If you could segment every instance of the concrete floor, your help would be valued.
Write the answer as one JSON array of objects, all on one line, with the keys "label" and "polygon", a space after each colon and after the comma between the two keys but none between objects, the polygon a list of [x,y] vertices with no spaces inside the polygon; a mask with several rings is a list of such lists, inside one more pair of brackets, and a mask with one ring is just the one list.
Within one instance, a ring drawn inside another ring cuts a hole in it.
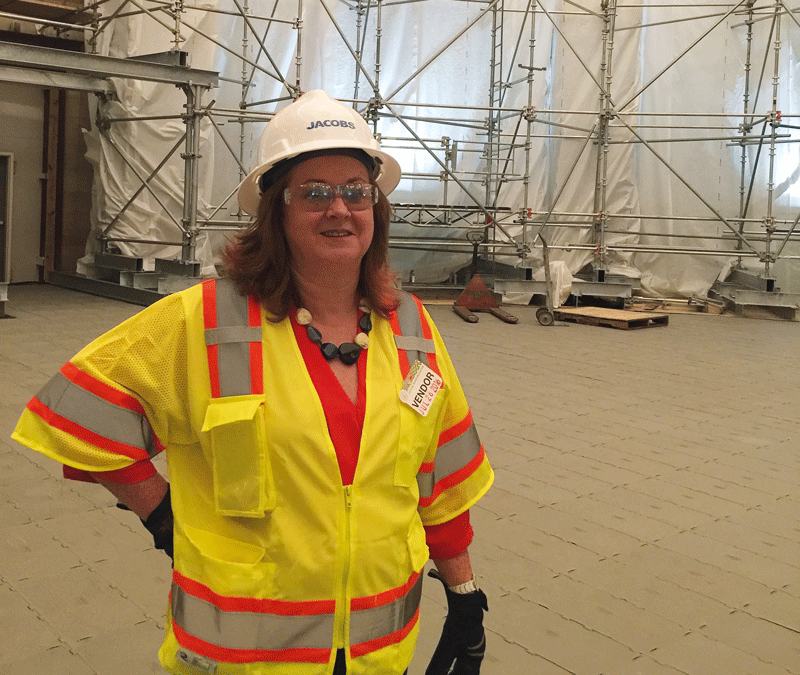
[{"label": "concrete floor", "polygon": [[[489,601],[486,675],[799,675],[800,667],[800,323],[699,315],[672,315],[668,326],[629,331],[579,325],[539,327],[530,308],[519,308],[520,325],[507,325],[485,314],[477,325],[464,324],[446,305],[429,308],[449,346],[497,476],[493,489],[471,514],[477,536],[470,552]],[[0,671],[20,675],[135,675],[161,672],[156,659],[171,568],[132,515],[118,510],[100,487],[62,481],[58,465],[12,442],[8,437],[24,404],[65,360],[92,338],[138,310],[133,306],[46,286],[12,286],[7,311],[17,318],[0,321],[0,666]],[[440,631],[444,595],[436,583],[427,583],[423,594],[422,635],[409,675],[422,675]]]}]

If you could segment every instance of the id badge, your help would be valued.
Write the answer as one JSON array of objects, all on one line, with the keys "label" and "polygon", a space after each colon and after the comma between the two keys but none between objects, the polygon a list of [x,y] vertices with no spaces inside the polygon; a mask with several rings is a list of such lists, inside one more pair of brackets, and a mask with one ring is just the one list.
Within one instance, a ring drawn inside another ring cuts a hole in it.
[{"label": "id badge", "polygon": [[422,416],[426,416],[430,410],[433,402],[443,385],[443,379],[427,366],[420,361],[416,359],[402,385],[399,395],[400,400]]}]

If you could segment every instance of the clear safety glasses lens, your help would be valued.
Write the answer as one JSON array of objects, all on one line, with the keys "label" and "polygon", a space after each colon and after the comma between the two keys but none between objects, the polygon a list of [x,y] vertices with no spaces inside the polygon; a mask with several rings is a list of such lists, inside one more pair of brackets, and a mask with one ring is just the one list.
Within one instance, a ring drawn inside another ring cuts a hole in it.
[{"label": "clear safety glasses lens", "polygon": [[378,188],[370,184],[352,183],[334,186],[323,183],[308,183],[297,187],[284,189],[284,198],[286,204],[294,203],[304,211],[324,211],[329,208],[337,196],[341,198],[348,209],[354,211],[366,210],[378,202]]}]

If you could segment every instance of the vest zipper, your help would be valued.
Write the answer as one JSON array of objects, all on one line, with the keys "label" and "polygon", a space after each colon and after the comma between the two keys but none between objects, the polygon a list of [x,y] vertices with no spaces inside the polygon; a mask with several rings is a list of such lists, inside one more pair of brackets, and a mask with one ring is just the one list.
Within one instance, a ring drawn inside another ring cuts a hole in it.
[{"label": "vest zipper", "polygon": [[352,500],[352,485],[345,485],[344,490],[345,520],[344,539],[344,545],[345,555],[341,583],[341,589],[339,595],[339,605],[341,608],[341,621],[339,627],[339,633],[337,637],[338,648],[342,648],[346,651],[348,646],[347,641],[347,632],[349,621],[350,609],[348,601],[348,583],[351,552],[350,531],[350,527]]}]

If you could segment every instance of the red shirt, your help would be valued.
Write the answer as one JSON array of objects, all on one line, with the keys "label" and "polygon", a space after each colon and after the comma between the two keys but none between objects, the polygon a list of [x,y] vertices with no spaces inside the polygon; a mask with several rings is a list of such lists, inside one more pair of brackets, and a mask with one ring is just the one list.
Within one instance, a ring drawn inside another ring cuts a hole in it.
[{"label": "red shirt", "polygon": [[[293,310],[290,317],[297,342],[313,384],[320,398],[330,434],[338,459],[343,485],[352,484],[356,469],[366,408],[366,386],[367,350],[362,350],[354,367],[358,368],[358,383],[357,404],[353,403],[321,353],[320,348],[309,339],[305,327],[298,324]],[[471,542],[473,533],[467,511],[443,524],[425,527],[427,544],[433,559],[452,558],[465,550]]]}]

